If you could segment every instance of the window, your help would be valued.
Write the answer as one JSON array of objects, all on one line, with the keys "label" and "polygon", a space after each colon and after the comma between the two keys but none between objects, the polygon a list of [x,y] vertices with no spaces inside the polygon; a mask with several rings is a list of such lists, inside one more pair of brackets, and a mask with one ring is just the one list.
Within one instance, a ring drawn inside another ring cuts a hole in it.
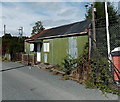
[{"label": "window", "polygon": [[49,52],[49,42],[44,42],[43,46],[44,46],[43,50],[45,51],[43,52]]},{"label": "window", "polygon": [[30,44],[30,51],[34,51],[34,44]]}]

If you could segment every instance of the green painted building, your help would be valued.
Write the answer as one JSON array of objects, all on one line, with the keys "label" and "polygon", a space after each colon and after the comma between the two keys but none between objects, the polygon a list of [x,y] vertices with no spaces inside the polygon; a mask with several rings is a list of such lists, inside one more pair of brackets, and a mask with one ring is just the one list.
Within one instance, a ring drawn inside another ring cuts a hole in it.
[{"label": "green painted building", "polygon": [[29,53],[36,54],[36,60],[37,62],[41,62],[53,64],[58,64],[60,65],[66,56],[70,55],[71,57],[76,58],[82,54],[83,52],[84,47],[89,41],[88,35],[89,33],[89,29],[91,22],[90,20],[84,20],[86,21],[78,22],[74,23],[57,27],[49,29],[47,29],[38,34],[32,36],[28,39],[25,42],[26,53]]}]

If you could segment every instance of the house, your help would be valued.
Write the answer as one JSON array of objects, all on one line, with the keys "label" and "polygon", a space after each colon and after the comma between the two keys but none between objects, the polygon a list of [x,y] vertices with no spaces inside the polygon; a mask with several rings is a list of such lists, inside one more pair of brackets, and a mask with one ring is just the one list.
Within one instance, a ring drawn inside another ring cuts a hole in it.
[{"label": "house", "polygon": [[76,58],[82,54],[83,52],[84,47],[89,40],[88,36],[89,32],[89,28],[91,24],[91,21],[89,20],[84,20],[86,21],[77,22],[70,24],[57,27],[49,29],[46,29],[42,31],[42,32],[32,36],[28,39],[25,42],[26,53],[36,54],[36,60],[37,62],[41,62],[53,64],[58,64],[60,65],[65,57],[68,55],[69,55],[74,58]]}]

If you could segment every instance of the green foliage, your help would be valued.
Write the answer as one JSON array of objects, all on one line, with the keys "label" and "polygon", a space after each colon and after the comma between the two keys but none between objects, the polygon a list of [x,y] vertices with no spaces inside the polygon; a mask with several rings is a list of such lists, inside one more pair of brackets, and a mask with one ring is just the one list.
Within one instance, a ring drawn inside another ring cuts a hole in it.
[{"label": "green foliage", "polygon": [[[111,49],[112,51],[115,47],[119,47],[120,45],[120,36],[119,38],[120,32],[120,22],[118,24],[113,26],[109,27],[110,37],[110,41]],[[118,20],[120,21],[120,19]]]},{"label": "green foliage", "polygon": [[73,58],[69,55],[66,57],[62,63],[62,64],[65,69],[63,70],[67,73],[65,74],[70,74],[71,71],[76,68],[80,66],[82,66],[84,71],[86,71],[86,70],[88,63],[88,43],[86,43],[86,45],[83,51],[83,54],[76,59]]},{"label": "green foliage", "polygon": [[94,84],[97,86],[99,86],[99,84],[103,84],[108,85],[110,79],[109,72],[109,67],[108,62],[106,58],[100,58],[99,59],[98,54],[95,53],[95,56],[93,60],[91,60],[91,76],[94,80]]},{"label": "green foliage", "polygon": [[86,66],[87,68],[88,62],[88,44],[87,42],[84,48],[83,53],[83,54],[79,56],[77,60],[76,59],[77,66],[83,66],[85,70]]},{"label": "green foliage", "polygon": [[43,30],[44,30],[44,28],[41,21],[37,21],[35,24],[35,26],[33,28],[31,35],[33,35],[39,33]]},{"label": "green foliage", "polygon": [[[105,16],[105,9],[104,2],[95,2],[94,6],[96,9],[96,18],[106,17]],[[88,10],[86,16],[87,20],[88,18],[91,19],[92,19],[92,5]]]},{"label": "green foliage", "polygon": [[[96,9],[96,14],[95,12],[96,19],[105,18],[105,2],[95,2],[94,6]],[[112,4],[113,3],[108,2],[108,6],[107,4],[108,8],[108,12],[109,16],[116,17],[117,13],[117,11]],[[88,18],[91,19],[92,19],[92,7],[90,7],[87,12],[86,16],[87,20]]]},{"label": "green foliage", "polygon": [[[115,94],[120,95],[120,91],[117,89],[111,88],[109,85],[112,83],[114,83],[113,78],[112,72],[108,63],[108,61],[107,57],[100,55],[100,54],[96,49],[89,62],[88,55],[88,45],[87,43],[83,51],[83,54],[76,59],[74,59],[69,56],[67,56],[64,60],[63,65],[65,69],[66,75],[70,74],[70,72],[74,69],[79,67],[80,69],[81,67],[81,70],[79,74],[83,77],[85,77],[85,75],[84,73],[88,72],[87,73],[87,79],[85,79],[83,78],[84,82],[86,88],[96,88],[101,90],[103,94],[107,93],[111,93]],[[88,65],[90,65],[90,71],[88,66]]]},{"label": "green foliage", "polygon": [[6,34],[1,38],[6,38],[10,39],[12,37],[11,34]]},{"label": "green foliage", "polygon": [[[117,89],[115,89],[111,87],[110,86],[111,83],[114,83],[112,72],[110,66],[109,66],[107,57],[102,55],[96,50],[89,61],[88,56],[88,45],[87,43],[83,51],[83,54],[76,59],[74,59],[69,56],[68,56],[64,59],[63,63],[62,63],[65,69],[66,75],[69,75],[72,70],[79,67],[81,68],[81,70],[79,74],[81,74],[82,77],[85,77],[83,73],[86,73],[87,71],[87,80],[82,79],[84,80],[85,87],[88,88],[96,88],[101,90],[103,94],[107,93],[111,93],[115,94],[120,95],[120,91]],[[88,65],[90,65],[90,71],[88,66]]]},{"label": "green foliage", "polygon": [[[100,50],[107,55],[107,42],[106,27],[106,22],[105,7],[105,2],[96,2],[94,3],[95,5],[96,10],[95,15],[95,19],[96,35],[96,43],[97,47],[101,48],[98,50]],[[109,20],[109,28],[110,42],[110,46],[112,51],[115,47],[119,47],[120,45],[120,40],[119,40],[120,38],[117,37],[119,37],[120,27],[120,17],[118,17],[116,8],[114,6],[111,2],[108,2],[107,4]],[[92,19],[92,7],[91,7],[89,8],[88,9],[88,10],[86,14],[86,19]]]},{"label": "green foliage", "polygon": [[76,67],[75,63],[76,65],[75,59],[73,59],[69,54],[66,58],[65,57],[62,63],[62,64],[65,69],[64,70],[67,75],[71,74],[69,73]]},{"label": "green foliage", "polygon": [[85,88],[89,88],[94,89],[96,87],[94,83],[94,79],[90,77],[91,78],[88,78],[85,82]]},{"label": "green foliage", "polygon": [[12,54],[13,53],[20,52],[24,52],[24,41],[27,37],[20,38],[18,37],[13,37],[9,34],[5,34],[2,38],[2,54],[8,53]]},{"label": "green foliage", "polygon": [[63,78],[65,80],[69,80],[69,76],[68,75],[64,75]]},{"label": "green foliage", "polygon": [[6,57],[2,57],[2,61],[7,61],[7,58]]},{"label": "green foliage", "polygon": [[119,95],[120,93],[118,89],[114,89],[109,87],[110,82],[111,83],[114,83],[112,76],[112,72],[110,71],[110,67],[108,63],[108,59],[103,56],[101,57],[99,53],[96,51],[91,59],[90,63],[91,69],[90,76],[89,78],[85,83],[86,88],[97,88],[101,90],[103,94],[104,93],[107,93],[105,92],[117,94]]}]

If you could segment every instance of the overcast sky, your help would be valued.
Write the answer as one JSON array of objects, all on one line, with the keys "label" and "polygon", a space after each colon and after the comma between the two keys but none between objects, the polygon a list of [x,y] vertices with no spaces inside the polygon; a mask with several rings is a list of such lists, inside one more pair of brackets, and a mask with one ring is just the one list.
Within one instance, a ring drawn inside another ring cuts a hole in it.
[{"label": "overcast sky", "polygon": [[18,29],[19,27],[23,27],[24,29],[24,36],[30,36],[31,34],[32,28],[34,25],[36,21],[42,21],[43,23],[43,25],[46,29],[49,28],[58,26],[75,22],[81,21],[85,19],[86,7],[85,9],[84,5],[89,2],[9,2],[5,1],[7,2],[2,2],[0,4],[0,8],[2,8],[2,14],[0,17],[2,20],[2,22],[1,29],[2,27],[1,34],[3,34],[3,26],[5,23],[6,27],[6,31],[7,33],[11,33],[13,36],[17,36],[18,34]]}]

